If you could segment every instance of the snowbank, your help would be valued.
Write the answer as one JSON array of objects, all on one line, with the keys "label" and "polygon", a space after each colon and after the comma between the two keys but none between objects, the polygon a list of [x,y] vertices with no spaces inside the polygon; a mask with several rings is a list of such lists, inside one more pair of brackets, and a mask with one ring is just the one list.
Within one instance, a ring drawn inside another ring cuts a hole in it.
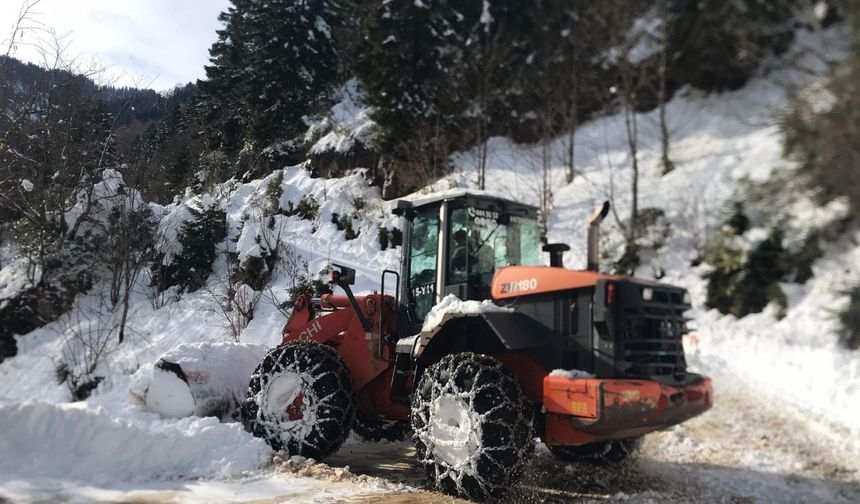
[{"label": "snowbank", "polygon": [[0,429],[3,433],[0,443],[0,477],[6,479],[39,477],[69,479],[100,484],[116,481],[138,481],[152,479],[215,477],[235,477],[258,468],[272,454],[267,445],[244,431],[239,423],[223,424],[212,418],[191,418],[178,422],[151,421],[145,427],[114,418],[102,408],[91,410],[78,404],[59,405],[40,402],[26,402],[21,404],[0,406]]},{"label": "snowbank", "polygon": [[[320,205],[318,213],[309,220],[282,212],[274,217],[283,250],[289,250],[301,274],[313,275],[333,261],[358,266],[356,291],[378,289],[381,270],[398,265],[398,249],[379,250],[376,231],[381,224],[392,228],[396,221],[376,188],[369,187],[360,173],[338,179],[314,179],[301,167],[288,167],[263,179],[241,184],[231,180],[198,197],[189,193],[167,206],[152,208],[160,221],[158,242],[167,262],[181,250],[177,238],[181,224],[191,216],[189,209],[217,205],[225,210],[229,234],[222,244],[205,288],[178,296],[174,289],[156,297],[148,286],[149,277],[142,274],[131,298],[125,342],[118,344],[115,334],[110,337],[94,374],[105,378],[86,401],[72,404],[68,386],[56,382],[56,368],[70,339],[82,326],[97,321],[110,328],[115,315],[98,295],[99,287],[77,299],[71,314],[17,339],[20,354],[0,364],[0,495],[19,487],[23,496],[39,495],[40,487],[56,488],[74,480],[105,487],[137,481],[144,485],[167,479],[220,479],[262,474],[260,466],[271,454],[270,448],[224,414],[225,424],[215,417],[162,418],[144,408],[153,377],[160,378],[154,387],[165,393],[154,397],[169,415],[190,412],[192,399],[195,414],[220,414],[244,395],[250,375],[267,350],[280,343],[286,317],[278,304],[284,302],[295,279],[287,267],[279,267],[273,274],[271,288],[261,292],[253,318],[236,343],[222,309],[229,269],[223,250],[245,258],[256,254],[269,228],[255,218],[271,207],[270,183],[283,174],[277,205],[282,211],[310,196]],[[25,287],[19,263],[4,260],[0,275],[0,288],[6,296]],[[331,222],[333,213],[346,214],[356,212],[355,228],[361,235],[350,241]],[[187,389],[176,374],[159,372],[154,365],[162,358],[182,365],[192,386]],[[108,171],[96,190],[106,194],[117,189],[122,182],[118,172]],[[291,495],[287,488],[302,489],[304,480],[294,477],[287,485],[277,484],[280,495]],[[45,482],[22,489],[21,482],[33,482],[40,478]]]},{"label": "snowbank", "polygon": [[[183,344],[165,353],[158,361],[164,365],[154,367],[152,378],[145,391],[147,409],[167,417],[182,417],[194,413],[200,416],[223,416],[232,412],[234,405],[244,399],[251,374],[270,348],[266,346],[228,342]],[[170,371],[170,365],[178,365],[187,382],[183,381],[177,373]]]},{"label": "snowbank", "polygon": [[847,302],[845,292],[849,286],[860,284],[860,272],[850,266],[860,264],[860,235],[831,246],[826,255],[813,266],[814,275],[805,285],[783,284],[790,301],[785,318],[778,319],[775,307],[738,319],[732,316],[724,316],[715,311],[699,311],[695,314],[700,354],[696,362],[707,371],[721,376],[730,375],[738,381],[738,385],[752,394],[765,394],[778,403],[789,406],[809,420],[825,423],[834,423],[847,429],[856,449],[860,449],[860,398],[860,353],[847,350],[838,343],[838,323],[834,316]]}]

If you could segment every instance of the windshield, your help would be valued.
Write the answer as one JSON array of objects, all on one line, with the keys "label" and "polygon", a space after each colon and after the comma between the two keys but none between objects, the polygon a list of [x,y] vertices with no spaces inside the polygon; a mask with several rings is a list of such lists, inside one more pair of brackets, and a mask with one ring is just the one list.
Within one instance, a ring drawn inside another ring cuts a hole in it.
[{"label": "windshield", "polygon": [[411,297],[411,304],[418,319],[422,320],[432,307],[435,301],[435,281],[437,264],[439,220],[438,209],[416,215],[412,223],[411,253],[409,275],[409,293]]},{"label": "windshield", "polygon": [[451,239],[449,243],[449,261],[448,284],[462,283],[469,281],[489,285],[496,269],[511,265],[536,265],[540,264],[539,247],[539,230],[535,220],[472,207],[454,209],[451,213]]}]

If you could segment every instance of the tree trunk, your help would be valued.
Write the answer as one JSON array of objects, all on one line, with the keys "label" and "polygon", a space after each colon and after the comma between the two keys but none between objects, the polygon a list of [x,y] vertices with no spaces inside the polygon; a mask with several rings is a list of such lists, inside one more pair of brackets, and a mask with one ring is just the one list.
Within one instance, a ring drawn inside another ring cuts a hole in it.
[{"label": "tree trunk", "polygon": [[571,106],[569,112],[569,126],[567,152],[567,163],[566,182],[569,184],[575,179],[575,135],[578,124],[577,80],[574,75],[571,93]]},{"label": "tree trunk", "polygon": [[667,30],[668,19],[666,8],[667,0],[660,0],[659,4],[661,23],[661,30],[659,80],[658,98],[659,106],[659,117],[661,137],[662,157],[662,175],[668,174],[674,169],[674,165],[669,156],[670,141],[666,117],[667,83],[667,62],[668,28]]},{"label": "tree trunk", "polygon": [[482,135],[483,140],[479,139],[480,144],[479,145],[479,168],[478,166],[479,176],[478,184],[480,190],[486,190],[486,165],[488,152],[487,141]]},{"label": "tree trunk", "polygon": [[570,93],[570,106],[568,112],[568,128],[567,163],[566,181],[569,185],[575,178],[575,135],[578,124],[578,79],[576,59],[576,44],[571,44],[570,65],[571,88]]},{"label": "tree trunk", "polygon": [[632,245],[637,240],[638,204],[638,185],[639,179],[638,152],[638,134],[636,114],[634,107],[629,95],[625,95],[625,123],[628,140],[628,145],[632,161],[631,206],[631,212],[627,237],[628,245]]}]

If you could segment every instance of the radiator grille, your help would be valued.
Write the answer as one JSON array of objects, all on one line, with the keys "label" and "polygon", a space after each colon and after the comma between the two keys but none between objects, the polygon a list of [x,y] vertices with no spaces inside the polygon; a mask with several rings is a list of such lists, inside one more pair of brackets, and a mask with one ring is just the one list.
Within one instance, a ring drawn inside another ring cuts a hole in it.
[{"label": "radiator grille", "polygon": [[688,308],[674,293],[665,292],[654,296],[654,302],[644,302],[635,309],[627,309],[622,323],[621,346],[622,368],[627,376],[644,377],[669,376],[681,381],[686,376],[686,364],[682,343],[682,336],[686,331],[686,320],[683,315],[684,310]]}]

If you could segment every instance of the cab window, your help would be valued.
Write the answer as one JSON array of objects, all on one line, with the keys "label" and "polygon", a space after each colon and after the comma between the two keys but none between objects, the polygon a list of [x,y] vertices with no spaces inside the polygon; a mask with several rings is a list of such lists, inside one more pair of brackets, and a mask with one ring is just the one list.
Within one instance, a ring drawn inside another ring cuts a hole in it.
[{"label": "cab window", "polygon": [[450,220],[450,238],[448,246],[448,262],[447,285],[469,282],[479,285],[489,286],[496,269],[511,265],[536,265],[540,263],[539,250],[539,235],[537,223],[534,219],[502,214],[499,212],[469,207],[452,210]]},{"label": "cab window", "polygon": [[412,305],[417,319],[422,320],[435,303],[435,281],[437,264],[439,223],[438,210],[419,214],[413,219],[412,226],[409,289]]}]

